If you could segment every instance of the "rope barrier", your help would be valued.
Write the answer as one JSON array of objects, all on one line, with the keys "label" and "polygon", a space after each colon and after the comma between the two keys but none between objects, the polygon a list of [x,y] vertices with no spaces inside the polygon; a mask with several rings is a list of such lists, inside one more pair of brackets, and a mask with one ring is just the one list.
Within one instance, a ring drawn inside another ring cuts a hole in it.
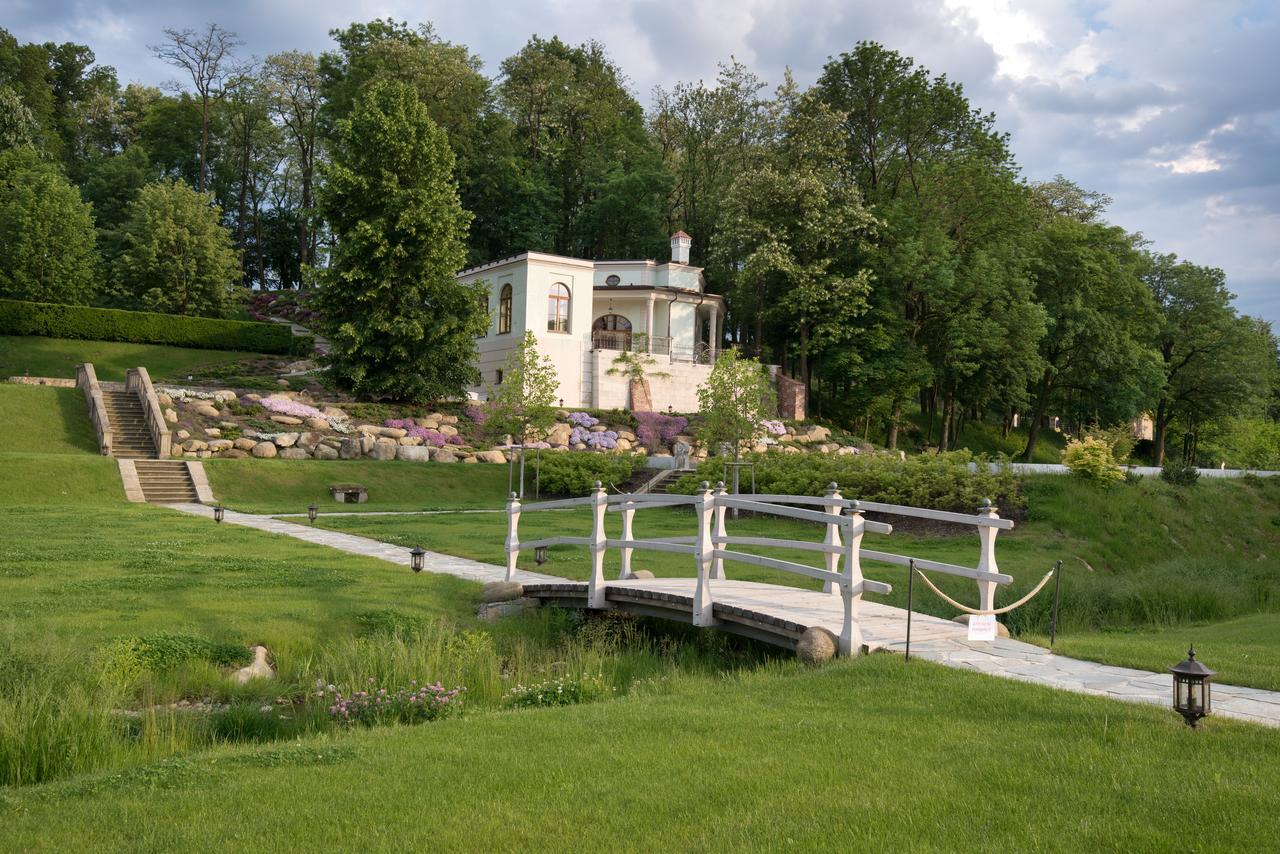
[{"label": "rope barrier", "polygon": [[1024,604],[1036,595],[1056,572],[1056,568],[1049,571],[1036,586],[1026,595],[1017,601],[1002,608],[987,610],[981,610],[970,608],[956,601],[941,591],[919,568],[915,571],[935,594],[954,607],[968,614],[984,616],[1004,614]]}]

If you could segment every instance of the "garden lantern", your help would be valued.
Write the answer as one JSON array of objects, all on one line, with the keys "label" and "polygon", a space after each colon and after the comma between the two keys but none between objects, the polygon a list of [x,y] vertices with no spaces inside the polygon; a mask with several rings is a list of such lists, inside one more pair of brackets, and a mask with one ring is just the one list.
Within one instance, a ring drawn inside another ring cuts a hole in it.
[{"label": "garden lantern", "polygon": [[1188,650],[1188,659],[1169,669],[1173,675],[1173,704],[1175,711],[1181,714],[1190,728],[1196,727],[1199,720],[1211,712],[1211,679],[1216,673],[1197,661],[1195,651],[1193,646]]},{"label": "garden lantern", "polygon": [[411,568],[413,572],[419,573],[424,570],[425,556],[426,552],[420,547],[415,546],[410,552],[411,560]]},{"label": "garden lantern", "polygon": [[218,505],[213,508],[213,517],[216,523],[220,523],[223,521],[225,512],[223,506]]},{"label": "garden lantern", "polygon": [[314,525],[318,515],[318,507],[314,502],[308,506],[307,515],[310,523]]},{"label": "garden lantern", "polygon": [[540,566],[544,564],[547,560],[547,546],[543,545],[535,546],[535,563]]}]

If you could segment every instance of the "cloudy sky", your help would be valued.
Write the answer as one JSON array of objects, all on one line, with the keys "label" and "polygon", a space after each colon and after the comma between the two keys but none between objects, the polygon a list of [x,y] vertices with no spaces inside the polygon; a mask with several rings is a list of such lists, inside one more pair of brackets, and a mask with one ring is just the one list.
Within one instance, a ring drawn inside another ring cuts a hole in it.
[{"label": "cloudy sky", "polygon": [[174,78],[172,71],[149,56],[146,45],[159,41],[163,27],[199,27],[211,17],[246,40],[244,52],[261,56],[287,47],[321,52],[329,46],[328,29],[387,15],[413,23],[432,20],[443,37],[467,44],[484,59],[490,74],[533,33],[579,42],[593,37],[605,43],[644,104],[654,86],[714,77],[717,63],[733,54],[773,84],[789,65],[803,84],[813,81],[827,57],[849,49],[857,40],[874,39],[963,84],[975,106],[995,113],[1029,179],[1048,179],[1059,173],[1114,198],[1111,221],[1145,234],[1158,249],[1225,270],[1242,309],[1280,324],[1280,0],[699,0],[548,0],[520,3],[487,0],[361,3],[350,0],[224,0],[220,2],[117,0],[6,0],[2,24],[23,41],[70,40],[90,44],[101,62],[116,66],[122,80],[158,83]]}]

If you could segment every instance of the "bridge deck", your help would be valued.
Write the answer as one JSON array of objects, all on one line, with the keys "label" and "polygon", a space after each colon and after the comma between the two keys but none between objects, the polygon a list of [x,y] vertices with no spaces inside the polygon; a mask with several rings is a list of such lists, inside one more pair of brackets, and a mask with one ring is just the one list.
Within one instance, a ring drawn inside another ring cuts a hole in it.
[{"label": "bridge deck", "polygon": [[[792,649],[804,630],[818,625],[839,636],[843,623],[843,604],[840,596],[764,583],[717,579],[712,582],[714,601],[713,612],[723,629]],[[606,599],[617,608],[634,613],[690,621],[696,580],[689,577],[607,581]],[[907,636],[904,610],[864,599],[860,610],[863,641],[869,650],[901,649]],[[587,591],[586,582],[525,583],[525,596],[577,607],[585,606]],[[915,613],[912,622],[912,644],[940,640],[966,640],[967,627],[936,617]]]}]

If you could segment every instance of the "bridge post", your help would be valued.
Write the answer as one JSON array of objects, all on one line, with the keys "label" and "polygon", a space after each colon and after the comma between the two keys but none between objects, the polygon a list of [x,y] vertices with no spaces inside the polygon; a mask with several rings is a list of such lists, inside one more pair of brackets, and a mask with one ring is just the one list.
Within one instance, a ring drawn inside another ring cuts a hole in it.
[{"label": "bridge post", "polygon": [[695,552],[695,559],[697,563],[697,578],[695,594],[693,602],[692,623],[696,626],[714,626],[712,594],[710,587],[710,574],[714,548],[712,541],[712,521],[715,504],[715,495],[710,491],[708,481],[703,481],[697,495],[698,501],[693,505],[697,516],[697,528]]},{"label": "bridge post", "polygon": [[[714,534],[718,539],[728,536],[725,524],[726,508],[717,503],[714,509]],[[722,579],[726,578],[723,558],[713,557],[710,578]],[[725,496],[727,492],[724,481],[719,481],[714,494],[717,498]],[[723,544],[718,544],[712,539],[712,549],[723,548]]]},{"label": "bridge post", "polygon": [[518,526],[519,522],[521,505],[516,493],[512,491],[507,505],[508,529],[505,543],[506,557],[506,567],[505,580],[509,582],[514,580],[516,572],[516,565],[519,554]]},{"label": "bridge post", "polygon": [[847,520],[848,541],[844,544],[844,555],[845,565],[840,586],[844,612],[842,629],[839,641],[839,654],[846,656],[859,655],[864,644],[859,622],[862,587],[864,579],[860,565],[860,545],[865,529],[864,521],[860,511],[855,506]]},{"label": "bridge post", "polygon": [[[842,546],[841,536],[839,531],[843,508],[839,503],[842,499],[836,482],[831,482],[826,497],[834,502],[823,507],[829,513],[834,514],[833,521],[826,525],[826,535],[823,543],[830,546]],[[835,553],[827,553],[824,557],[826,570],[834,573],[839,571],[839,563],[840,555]],[[824,593],[839,594],[839,588],[833,581],[825,581],[824,586]]]},{"label": "bridge post", "polygon": [[606,548],[605,519],[607,504],[607,495],[598,479],[592,493],[593,527],[590,550],[592,557],[592,566],[588,584],[588,607],[598,609],[606,608],[606,590],[603,572],[604,557]]},{"label": "bridge post", "polygon": [[[627,541],[633,540],[633,521],[636,510],[635,502],[628,501],[623,504],[622,513],[622,540]],[[621,550],[621,566],[619,578],[626,579],[632,572],[631,562],[634,549],[625,545]]]},{"label": "bridge post", "polygon": [[[979,526],[978,531],[981,543],[981,551],[977,569],[983,572],[998,572],[995,554],[995,542],[998,529],[987,526]],[[979,610],[992,610],[995,606],[995,594],[998,586],[996,582],[988,581],[978,581],[979,601]],[[988,499],[978,510],[978,514],[990,518],[999,518],[997,510]]]}]

